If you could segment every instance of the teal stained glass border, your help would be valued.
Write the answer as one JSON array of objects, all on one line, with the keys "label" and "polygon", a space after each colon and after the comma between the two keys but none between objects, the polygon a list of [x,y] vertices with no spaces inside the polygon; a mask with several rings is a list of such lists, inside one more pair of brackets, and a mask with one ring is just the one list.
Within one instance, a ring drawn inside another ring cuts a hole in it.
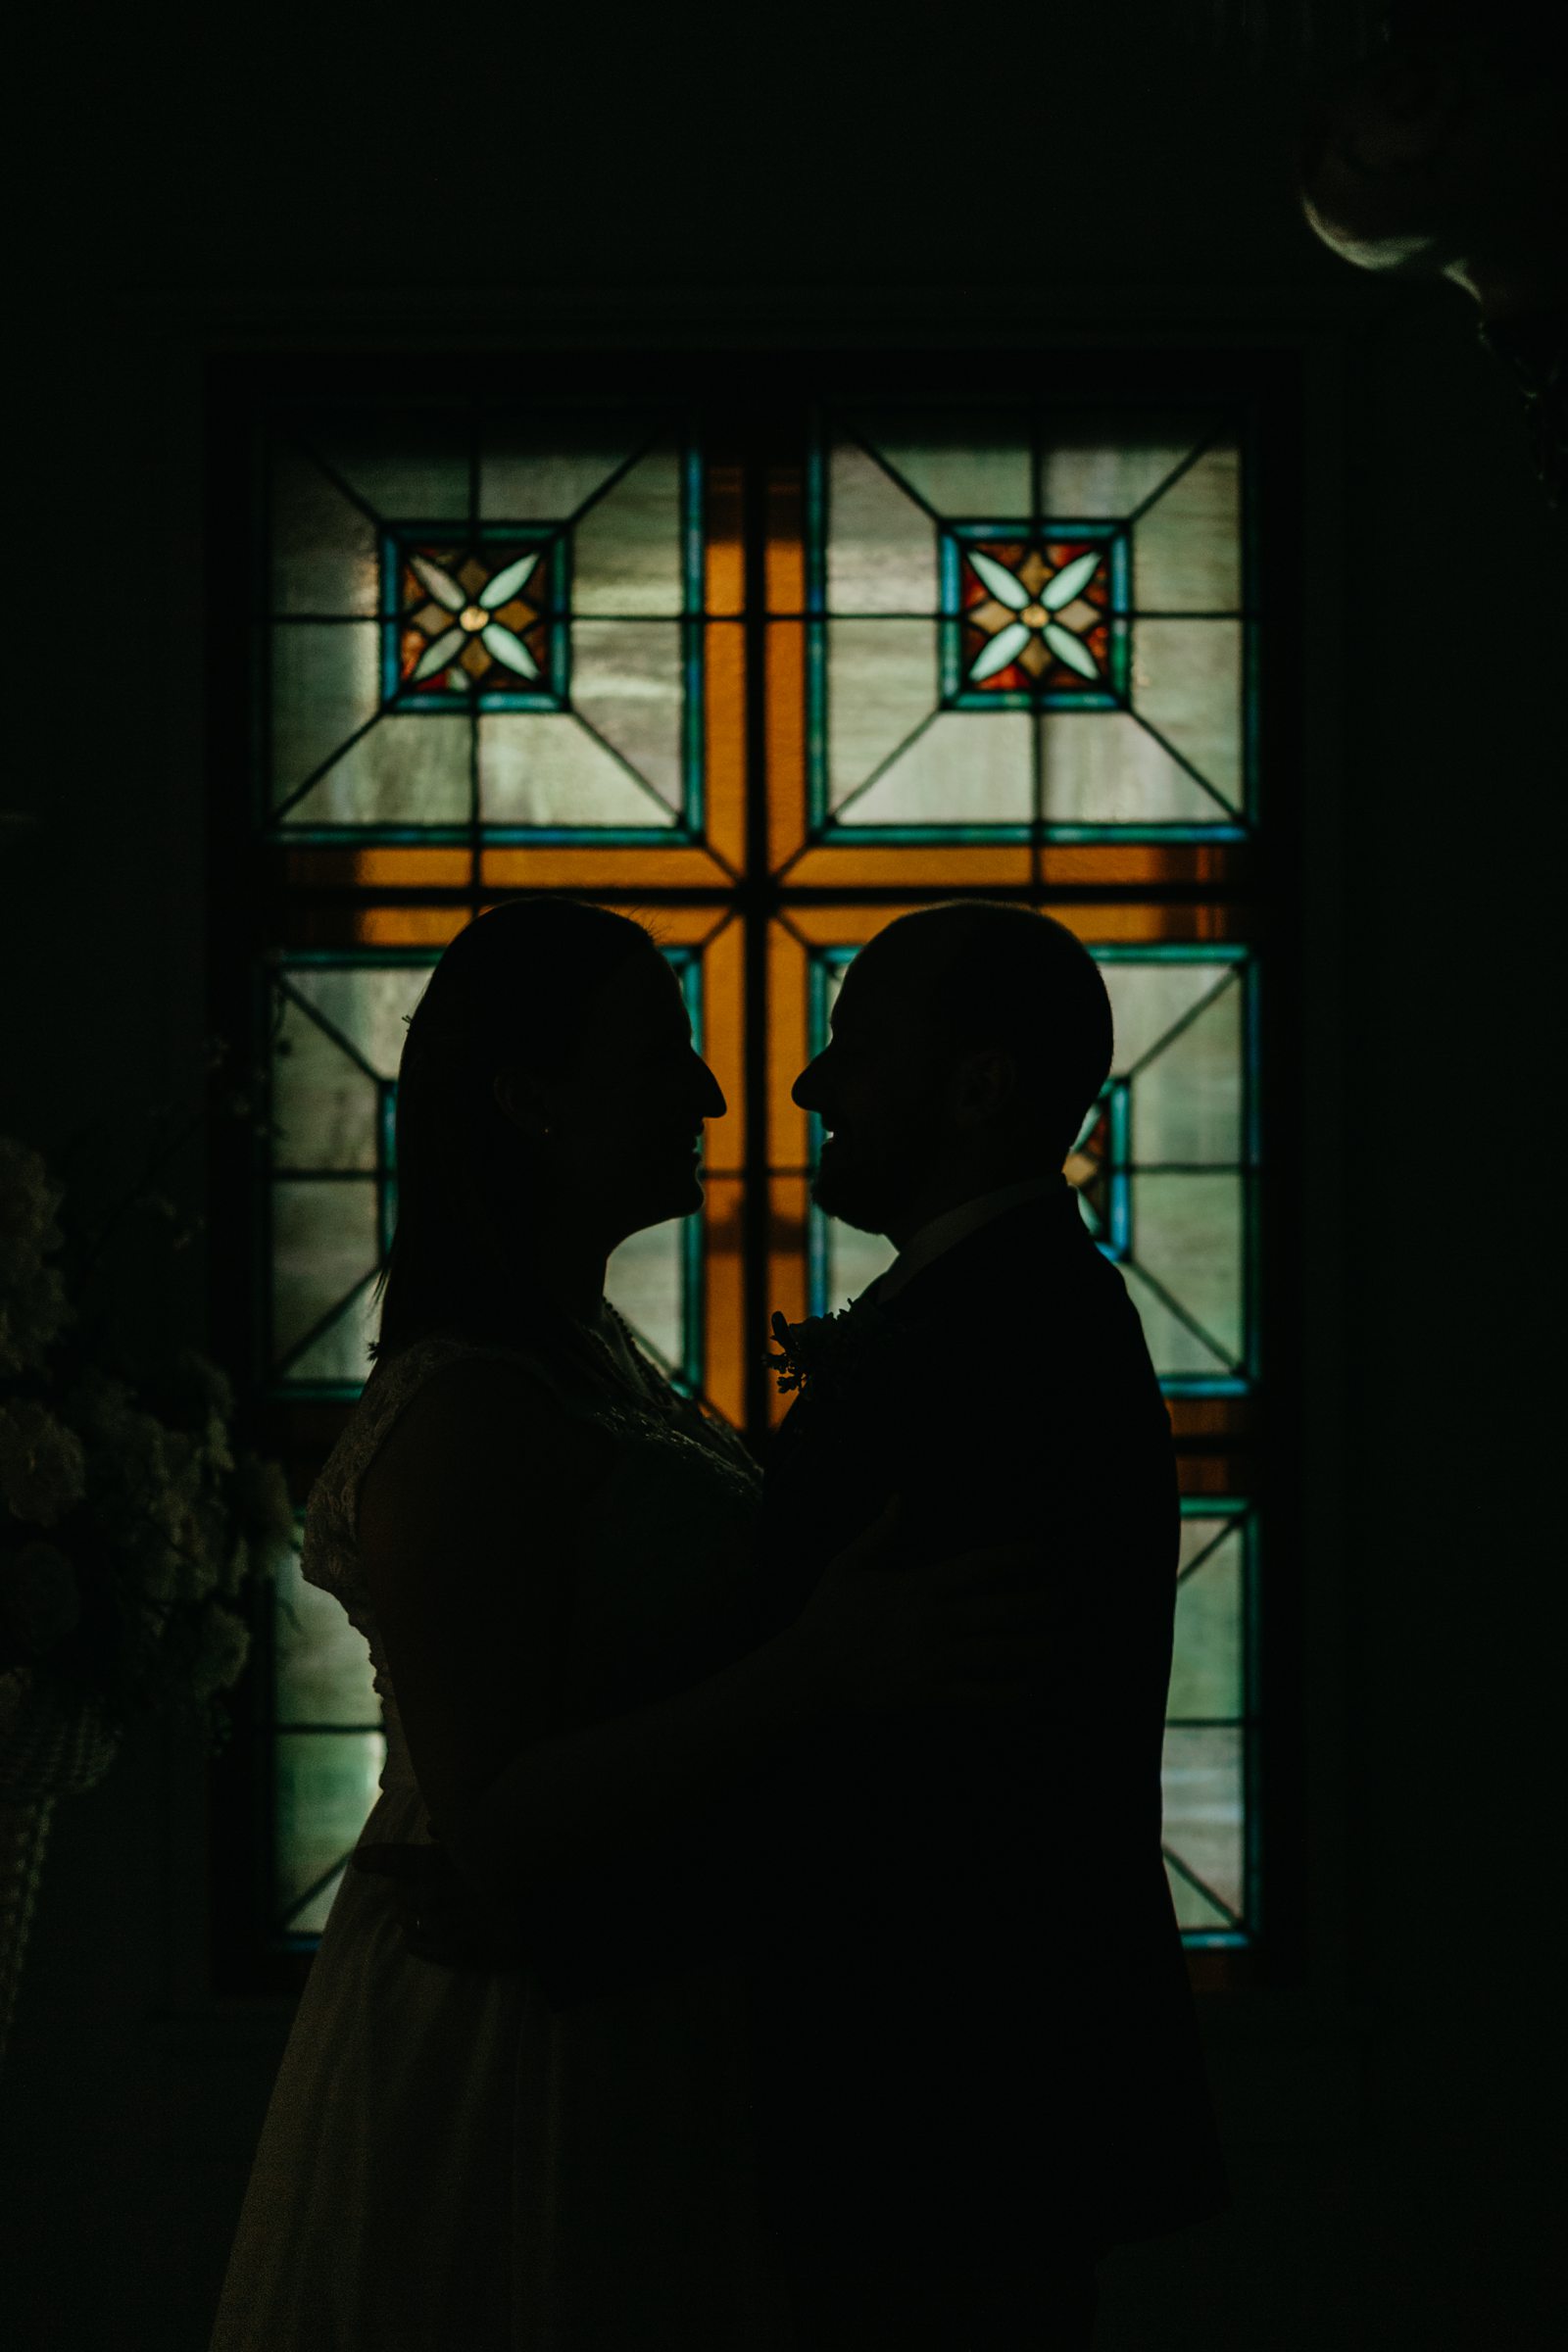
[{"label": "teal stained glass border", "polygon": [[[425,950],[354,948],[342,950],[287,950],[272,956],[258,971],[256,1003],[257,1062],[268,1071],[267,1133],[257,1139],[258,1251],[254,1270],[253,1329],[259,1334],[257,1387],[271,1400],[354,1403],[364,1383],[289,1379],[287,1369],[379,1278],[379,1264],[351,1286],[290,1348],[281,1366],[273,1360],[271,1285],[273,1235],[270,1191],[278,1181],[375,1183],[376,1228],[382,1261],[390,1248],[397,1215],[396,1082],[373,1070],[359,1050],[311,1004],[288,989],[288,973],[295,969],[398,969],[429,972],[437,959]],[[272,1158],[270,1079],[276,1009],[291,995],[301,1013],[329,1035],[376,1090],[374,1169],[330,1171],[275,1162]],[[683,1220],[681,1238],[681,1345],[679,1360],[671,1364],[640,1332],[638,1340],[673,1386],[686,1395],[698,1394],[702,1387],[705,1279],[702,1215],[695,1213]],[[669,944],[660,949],[679,980],[699,1054],[703,1051],[703,967],[700,948]]]}]

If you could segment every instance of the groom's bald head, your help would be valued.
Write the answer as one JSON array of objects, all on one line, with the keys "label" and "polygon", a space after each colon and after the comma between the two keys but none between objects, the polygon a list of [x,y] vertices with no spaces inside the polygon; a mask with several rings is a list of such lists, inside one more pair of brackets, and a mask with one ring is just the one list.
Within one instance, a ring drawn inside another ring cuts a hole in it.
[{"label": "groom's bald head", "polygon": [[932,1056],[939,1062],[989,1049],[999,1050],[1013,1064],[1013,1092],[995,1114],[1004,1124],[1046,1140],[1065,1157],[1111,1066],[1113,1044],[1111,1008],[1099,966],[1067,926],[1034,909],[1009,903],[953,900],[899,917],[876,935],[856,962],[855,971],[898,990],[908,1020],[924,1030]]},{"label": "groom's bald head", "polygon": [[1109,1068],[1112,1039],[1109,1004],[1095,961],[1067,928],[1026,907],[997,902],[949,902],[900,917],[875,936],[847,971],[832,1017],[830,1041],[796,1082],[794,1100],[819,1113],[827,1133],[815,1175],[814,1198],[829,1214],[896,1239],[943,1207],[1025,1176],[1059,1171]]}]

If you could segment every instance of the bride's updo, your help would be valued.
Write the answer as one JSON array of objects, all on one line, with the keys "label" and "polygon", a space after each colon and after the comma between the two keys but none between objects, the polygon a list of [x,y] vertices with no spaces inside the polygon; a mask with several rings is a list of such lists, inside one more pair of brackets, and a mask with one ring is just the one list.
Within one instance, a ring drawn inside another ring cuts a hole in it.
[{"label": "bride's updo", "polygon": [[378,1286],[381,1306],[379,1338],[371,1352],[384,1359],[433,1329],[511,1341],[545,1336],[559,1314],[534,1284],[537,1184],[535,1152],[493,1100],[497,1073],[521,1065],[540,1078],[558,1077],[571,1068],[594,991],[633,956],[659,953],[646,926],[599,906],[555,897],[510,903],[485,911],[459,933],[442,955],[412,1016],[400,1065],[396,1107],[397,1221]]}]

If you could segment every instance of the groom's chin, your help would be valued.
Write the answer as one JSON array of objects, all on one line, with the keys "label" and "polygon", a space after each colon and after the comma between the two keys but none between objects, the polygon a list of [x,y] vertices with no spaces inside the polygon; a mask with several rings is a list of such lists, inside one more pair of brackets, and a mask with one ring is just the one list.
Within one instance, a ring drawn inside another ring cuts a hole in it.
[{"label": "groom's chin", "polygon": [[858,1198],[853,1186],[844,1186],[831,1174],[825,1180],[820,1168],[812,1178],[810,1190],[813,1202],[824,1214],[857,1230],[874,1234],[884,1231],[880,1216],[872,1204]]}]

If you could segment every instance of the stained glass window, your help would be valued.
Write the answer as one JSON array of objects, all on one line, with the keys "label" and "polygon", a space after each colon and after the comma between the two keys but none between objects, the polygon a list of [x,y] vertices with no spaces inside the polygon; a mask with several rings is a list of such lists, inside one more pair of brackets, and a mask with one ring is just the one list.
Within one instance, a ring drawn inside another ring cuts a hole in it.
[{"label": "stained glass window", "polygon": [[[1184,1530],[1166,1761],[1166,1852],[1179,1918],[1192,1942],[1245,1946],[1259,1922],[1258,1632],[1263,942],[1253,860],[1261,800],[1256,409],[1244,390],[1195,397],[1200,369],[1029,378],[1014,397],[977,361],[917,398],[793,390],[744,370],[668,396],[666,368],[640,408],[581,378],[533,400],[498,367],[464,403],[380,405],[363,383],[247,405],[258,543],[249,833],[233,857],[266,877],[256,928],[236,945],[272,1091],[252,1219],[257,1275],[242,1317],[257,1380],[304,1489],[365,1378],[373,1283],[396,1217],[395,1085],[404,1021],[443,945],[480,908],[517,893],[569,891],[652,919],[731,1109],[710,1131],[703,1213],[626,1242],[611,1263],[609,1293],[672,1378],[761,1443],[784,1409],[763,1364],[768,1319],[841,1306],[889,1261],[888,1245],[824,1219],[809,1200],[817,1126],[789,1098],[858,947],[904,909],[969,893],[1026,901],[1069,923],[1101,963],[1116,1018],[1115,1065],[1066,1162],[1083,1218],[1136,1301],[1170,1409],[1184,1484]],[[363,1649],[294,1572],[278,1588],[264,1748],[275,1856],[268,1918],[274,1948],[309,1948],[372,1793],[382,1748]]]}]

